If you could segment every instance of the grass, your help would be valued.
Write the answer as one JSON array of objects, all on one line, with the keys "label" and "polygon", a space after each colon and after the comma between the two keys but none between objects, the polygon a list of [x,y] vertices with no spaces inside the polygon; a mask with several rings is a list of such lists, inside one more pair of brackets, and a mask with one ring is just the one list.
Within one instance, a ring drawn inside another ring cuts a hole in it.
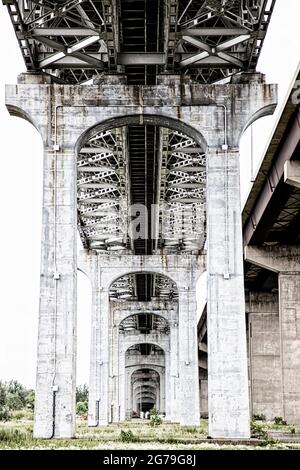
[{"label": "grass", "polygon": [[15,415],[13,419],[4,423],[0,423],[0,449],[71,449],[78,450],[83,449],[106,450],[135,450],[139,449],[152,450],[224,450],[234,450],[287,449],[300,450],[300,443],[281,443],[267,439],[267,432],[276,430],[291,434],[300,432],[300,427],[282,425],[271,422],[255,421],[253,428],[261,433],[262,441],[259,447],[241,445],[221,445],[208,442],[199,442],[207,437],[207,421],[203,419],[200,427],[184,427],[174,424],[162,424],[153,428],[149,422],[136,420],[119,424],[113,424],[106,427],[96,428],[88,428],[85,421],[80,420],[77,426],[76,439],[55,439],[49,440],[33,439],[32,434],[33,423],[31,414],[19,414]]}]

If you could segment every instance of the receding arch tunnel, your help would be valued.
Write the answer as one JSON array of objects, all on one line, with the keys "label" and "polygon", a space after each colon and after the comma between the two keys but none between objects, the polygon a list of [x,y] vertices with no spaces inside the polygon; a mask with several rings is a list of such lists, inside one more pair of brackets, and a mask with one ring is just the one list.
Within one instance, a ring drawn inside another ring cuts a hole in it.
[{"label": "receding arch tunnel", "polygon": [[156,253],[177,253],[182,252],[197,253],[203,249],[206,236],[206,198],[205,194],[206,180],[206,143],[200,133],[178,120],[157,115],[134,115],[108,120],[90,129],[82,135],[77,144],[78,190],[78,216],[80,236],[84,246],[102,252],[115,252],[148,255]]}]

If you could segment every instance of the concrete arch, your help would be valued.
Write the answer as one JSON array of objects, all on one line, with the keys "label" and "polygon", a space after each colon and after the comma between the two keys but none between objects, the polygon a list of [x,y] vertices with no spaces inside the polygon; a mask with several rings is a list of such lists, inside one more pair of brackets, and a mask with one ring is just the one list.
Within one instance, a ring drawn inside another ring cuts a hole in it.
[{"label": "concrete arch", "polygon": [[143,313],[145,312],[142,312],[132,313],[125,317],[118,325],[119,329],[126,320],[132,317],[140,315],[147,315],[163,319],[166,323],[166,325],[169,329],[170,327],[170,321],[162,315],[155,314],[150,312]]},{"label": "concrete arch", "polygon": [[37,123],[34,118],[30,115],[23,109],[15,105],[10,104],[6,104],[6,106],[10,115],[16,117],[23,119],[30,123],[38,132],[42,138],[43,140],[43,134]]},{"label": "concrete arch", "polygon": [[277,104],[269,104],[265,106],[256,111],[249,119],[246,123],[239,135],[238,140],[239,144],[240,142],[242,137],[245,132],[251,124],[264,117],[273,115],[275,110],[277,106]]},{"label": "concrete arch", "polygon": [[124,273],[120,274],[110,282],[110,284],[108,290],[112,287],[113,283],[117,281],[121,278],[127,276],[138,274],[157,274],[162,276],[165,277],[171,281],[176,284],[177,293],[179,294],[178,282],[171,275],[167,274],[159,267],[147,267],[144,271],[142,267],[140,271],[135,270],[133,271],[127,271]]},{"label": "concrete arch", "polygon": [[[128,368],[133,367],[131,368],[136,368],[134,370],[129,372],[129,377],[131,378],[134,372],[138,371],[136,370],[141,370],[146,369],[154,371],[158,373],[161,379],[163,373],[165,368],[165,366],[155,365],[148,365],[139,364],[132,366],[128,366]],[[163,370],[158,370],[161,369]]]},{"label": "concrete arch", "polygon": [[138,114],[119,115],[106,119],[99,123],[90,127],[84,132],[81,135],[77,141],[75,147],[76,155],[78,155],[85,141],[92,137],[95,133],[126,126],[129,125],[151,125],[159,127],[163,127],[178,131],[183,133],[189,137],[193,138],[203,149],[206,153],[207,145],[207,141],[201,132],[190,124],[187,124],[181,120],[165,114],[153,114],[147,113],[143,114],[137,113]]},{"label": "concrete arch", "polygon": [[160,317],[167,321],[170,326],[170,321],[165,314],[161,314],[153,313],[149,310],[150,311],[139,311],[137,310],[136,312],[132,312],[127,315],[123,318],[122,319],[118,325],[119,326],[128,318],[132,316],[139,315],[154,315],[158,317]]},{"label": "concrete arch", "polygon": [[160,344],[156,342],[150,341],[152,342],[147,343],[147,342],[142,343],[138,343],[134,342],[128,344],[130,345],[127,345],[127,349],[125,351],[125,357],[126,355],[126,354],[131,347],[140,345],[141,344],[153,345],[158,347],[159,348],[163,351],[164,355],[166,354],[165,348]]}]

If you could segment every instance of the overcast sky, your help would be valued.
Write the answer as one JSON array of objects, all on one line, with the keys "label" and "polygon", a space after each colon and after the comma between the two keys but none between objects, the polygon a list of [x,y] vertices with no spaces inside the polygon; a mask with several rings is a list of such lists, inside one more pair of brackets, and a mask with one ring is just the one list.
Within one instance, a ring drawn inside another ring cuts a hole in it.
[{"label": "overcast sky", "polygon": [[[42,183],[42,143],[37,131],[27,122],[9,115],[4,105],[4,83],[16,83],[17,75],[26,70],[23,61],[6,8],[0,4],[0,54],[2,62],[0,80],[0,119],[1,163],[0,208],[1,221],[0,244],[0,380],[17,379],[27,386],[34,386],[35,380],[39,285],[39,272],[41,221]],[[268,82],[279,83],[279,103],[283,100],[299,62],[300,34],[299,22],[300,14],[300,0],[277,0],[275,10],[257,69],[266,74]],[[79,272],[78,319],[78,374],[77,383],[88,382],[90,308],[89,283],[83,275]],[[276,114],[258,122],[254,127],[254,169],[260,160],[265,146],[276,118]],[[241,144],[242,201],[249,190],[251,175],[250,140],[248,131]]]}]

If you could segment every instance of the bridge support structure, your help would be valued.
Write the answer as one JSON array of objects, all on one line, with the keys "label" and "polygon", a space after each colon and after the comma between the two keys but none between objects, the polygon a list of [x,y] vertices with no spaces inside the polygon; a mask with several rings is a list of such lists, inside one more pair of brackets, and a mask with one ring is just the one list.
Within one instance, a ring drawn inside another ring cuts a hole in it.
[{"label": "bridge support structure", "polygon": [[[44,179],[41,284],[35,419],[34,436],[39,437],[73,437],[75,424],[76,303],[76,219],[77,205],[76,168],[77,154],[85,138],[96,129],[105,130],[122,125],[149,123],[158,126],[171,128],[190,136],[205,149],[207,157],[207,260],[208,282],[208,366],[209,434],[213,437],[247,438],[250,434],[247,371],[245,313],[243,281],[239,178],[239,140],[244,130],[258,118],[273,112],[276,102],[276,86],[265,84],[262,74],[247,74],[236,77],[232,83],[223,85],[203,85],[191,83],[188,78],[175,75],[159,75],[155,86],[125,86],[123,78],[105,76],[98,84],[88,86],[51,84],[48,77],[22,73],[18,85],[7,85],[6,102],[10,113],[28,120],[40,131],[44,144]],[[101,278],[94,288],[93,298],[95,309],[91,325],[102,337],[95,346],[99,356],[91,359],[92,367],[102,366],[100,376],[95,372],[90,393],[93,403],[97,401],[102,386],[105,390],[108,373],[107,343],[108,333],[108,289]],[[197,348],[195,343],[189,364],[181,363],[178,376],[187,378],[180,395],[190,406],[180,411],[181,424],[197,424],[199,417],[199,398],[193,387],[199,387],[195,360]],[[186,319],[183,315],[179,331],[180,344],[184,354],[188,344],[186,334],[196,332],[196,312],[189,319],[195,318],[195,324],[187,328]],[[104,404],[99,409],[99,423],[107,423],[107,406],[105,393]],[[196,309],[195,299],[191,299],[191,311]],[[194,372],[186,376],[184,371],[193,367]],[[101,260],[109,263],[109,256],[104,256]],[[128,255],[129,265],[134,257]]]},{"label": "bridge support structure", "polygon": [[299,327],[300,317],[300,251],[298,246],[287,245],[283,246],[248,246],[245,250],[245,259],[249,262],[265,268],[278,274],[279,314],[280,361],[281,383],[281,394],[282,402],[280,415],[290,424],[296,424],[300,423],[300,359],[299,351],[300,339],[300,331]]}]

